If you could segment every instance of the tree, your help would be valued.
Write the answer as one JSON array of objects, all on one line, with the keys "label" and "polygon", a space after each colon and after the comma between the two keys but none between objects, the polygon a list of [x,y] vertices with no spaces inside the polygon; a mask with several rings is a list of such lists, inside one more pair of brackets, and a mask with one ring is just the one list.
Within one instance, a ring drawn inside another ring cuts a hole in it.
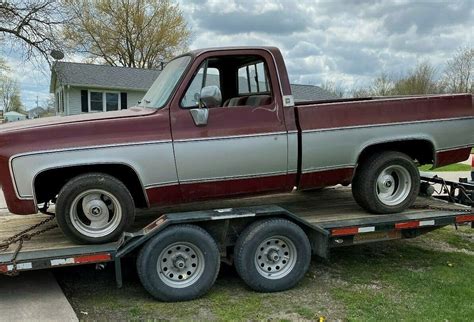
[{"label": "tree", "polygon": [[22,111],[23,106],[21,102],[19,85],[15,80],[8,76],[2,73],[0,76],[0,103],[3,108],[3,111],[6,112],[14,111],[18,112]]},{"label": "tree", "polygon": [[62,48],[60,33],[60,27],[67,19],[61,6],[56,0],[19,0],[13,1],[0,1],[0,40],[11,42],[14,47],[19,46],[27,59],[38,56],[45,58],[48,62],[50,61],[49,54],[51,50]]},{"label": "tree", "polygon": [[474,93],[474,48],[465,47],[458,50],[456,54],[452,59],[448,60],[444,73],[442,82],[447,92],[452,93]]},{"label": "tree", "polygon": [[345,89],[339,84],[334,83],[336,82],[326,81],[320,87],[324,90],[339,98],[343,98],[345,93]]},{"label": "tree", "polygon": [[112,66],[123,66],[145,68],[154,68],[159,66],[161,62],[169,59],[186,48],[190,34],[183,16],[178,6],[174,4],[169,0],[62,0],[74,14],[74,22],[65,26],[65,37],[71,40],[71,45],[87,55],[93,60],[101,60]]},{"label": "tree", "polygon": [[429,62],[424,62],[419,64],[411,71],[405,76],[400,78],[394,82],[393,89],[393,95],[408,95],[431,94],[439,93],[439,87],[436,81],[435,75],[436,73],[434,68]]}]

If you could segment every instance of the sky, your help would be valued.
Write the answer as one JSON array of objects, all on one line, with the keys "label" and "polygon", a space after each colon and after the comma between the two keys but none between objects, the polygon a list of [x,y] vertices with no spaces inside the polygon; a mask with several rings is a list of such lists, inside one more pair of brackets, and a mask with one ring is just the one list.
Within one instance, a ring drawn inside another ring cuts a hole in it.
[{"label": "sky", "polygon": [[[318,85],[329,82],[348,88],[365,86],[382,72],[397,75],[405,73],[420,62],[429,61],[441,73],[447,60],[452,57],[460,47],[474,47],[474,0],[458,1],[412,1],[408,0],[392,1],[367,0],[335,1],[300,0],[296,1],[272,0],[177,0],[192,33],[189,49],[223,46],[252,45],[267,45],[279,47],[282,51],[292,83]],[[46,64],[23,63],[21,57],[7,48],[0,48],[1,52],[13,69],[12,76],[17,78],[21,86],[22,100],[28,109],[36,106],[37,95],[40,103],[48,97],[50,73]],[[77,56],[64,59],[77,61]]]}]

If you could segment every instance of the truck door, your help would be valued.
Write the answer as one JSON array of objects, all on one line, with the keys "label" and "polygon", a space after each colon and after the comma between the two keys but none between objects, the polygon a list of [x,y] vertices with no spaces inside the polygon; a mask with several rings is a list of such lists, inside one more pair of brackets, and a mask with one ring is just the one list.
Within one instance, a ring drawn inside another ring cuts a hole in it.
[{"label": "truck door", "polygon": [[279,84],[275,73],[269,73],[270,68],[275,70],[270,54],[265,51],[235,50],[210,52],[201,55],[196,59],[177,92],[171,104],[171,125],[178,177],[183,199],[189,201],[207,198],[285,190],[287,188],[288,153],[287,132],[281,106],[274,93],[279,93]]}]

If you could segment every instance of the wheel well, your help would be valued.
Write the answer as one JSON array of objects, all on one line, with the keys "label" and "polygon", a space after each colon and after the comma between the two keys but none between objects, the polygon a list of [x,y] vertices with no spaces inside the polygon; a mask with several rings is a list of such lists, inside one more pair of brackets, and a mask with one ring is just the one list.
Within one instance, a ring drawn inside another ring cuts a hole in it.
[{"label": "wheel well", "polygon": [[50,169],[42,172],[37,175],[34,181],[34,190],[37,203],[42,203],[54,199],[58,194],[63,186],[71,179],[79,175],[87,173],[96,172],[107,174],[112,176],[124,183],[130,192],[137,208],[146,208],[148,205],[146,197],[141,183],[135,171],[130,166],[119,164],[100,164],[96,165],[89,165]]},{"label": "wheel well", "polygon": [[412,159],[417,161],[420,165],[427,164],[432,164],[434,161],[434,146],[430,141],[426,140],[408,140],[406,141],[398,141],[382,143],[369,146],[364,149],[359,156],[357,164],[361,163],[370,156],[377,152],[386,151],[396,151],[404,153],[411,157]]}]

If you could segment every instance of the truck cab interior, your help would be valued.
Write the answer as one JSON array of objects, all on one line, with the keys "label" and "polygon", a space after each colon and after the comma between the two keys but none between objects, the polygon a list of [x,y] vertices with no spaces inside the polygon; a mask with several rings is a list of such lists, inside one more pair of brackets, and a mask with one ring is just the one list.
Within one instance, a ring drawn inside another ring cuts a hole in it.
[{"label": "truck cab interior", "polygon": [[229,56],[210,58],[204,61],[198,69],[185,94],[181,101],[181,108],[189,108],[204,107],[213,108],[220,107],[223,108],[230,108],[240,106],[246,106],[253,107],[269,105],[273,102],[272,88],[268,76],[268,68],[262,57],[250,55],[242,56]]}]

